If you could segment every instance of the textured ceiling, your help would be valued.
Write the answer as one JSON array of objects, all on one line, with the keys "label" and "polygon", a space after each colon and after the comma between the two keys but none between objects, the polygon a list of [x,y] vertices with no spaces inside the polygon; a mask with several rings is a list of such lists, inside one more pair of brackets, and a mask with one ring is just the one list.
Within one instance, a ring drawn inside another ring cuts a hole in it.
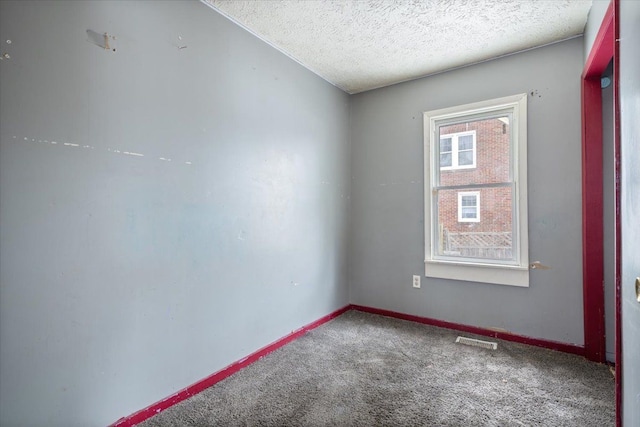
[{"label": "textured ceiling", "polygon": [[592,2],[588,0],[296,0],[271,1],[202,0],[221,13],[288,55],[309,69],[348,93],[356,93],[408,80],[561,40],[582,34]]}]

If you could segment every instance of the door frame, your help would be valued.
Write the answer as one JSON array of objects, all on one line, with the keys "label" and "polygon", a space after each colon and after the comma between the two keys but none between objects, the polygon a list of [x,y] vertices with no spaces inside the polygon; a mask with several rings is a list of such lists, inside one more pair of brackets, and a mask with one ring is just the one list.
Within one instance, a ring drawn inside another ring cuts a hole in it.
[{"label": "door frame", "polygon": [[585,356],[590,360],[602,363],[606,361],[604,290],[603,207],[603,140],[601,76],[612,59],[614,63],[613,87],[614,93],[614,148],[615,200],[615,337],[615,359],[616,425],[621,426],[622,347],[621,330],[621,301],[620,297],[621,271],[620,256],[621,250],[620,203],[620,121],[619,96],[619,0],[612,0],[606,12],[584,67],[581,79],[582,96],[581,100],[582,116],[582,208],[584,337]]}]

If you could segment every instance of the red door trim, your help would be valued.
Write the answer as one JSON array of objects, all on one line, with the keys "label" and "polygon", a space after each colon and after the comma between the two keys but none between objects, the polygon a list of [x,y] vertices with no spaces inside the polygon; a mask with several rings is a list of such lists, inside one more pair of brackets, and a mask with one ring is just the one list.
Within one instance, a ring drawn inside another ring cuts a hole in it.
[{"label": "red door trim", "polygon": [[595,39],[585,65],[583,73],[583,77],[600,77],[613,57],[614,51],[614,1],[612,1],[609,6],[605,14],[598,33]]},{"label": "red door trim", "polygon": [[616,294],[615,298],[616,338],[616,425],[621,426],[621,384],[622,378],[620,308],[620,242],[619,145],[619,58],[618,41],[619,27],[618,21],[619,0],[612,0],[606,12],[586,62],[582,76],[582,168],[583,200],[582,205],[583,225],[583,282],[585,355],[588,359],[599,362],[605,361],[604,277],[603,218],[603,173],[602,104],[600,78],[612,58],[614,62],[614,140],[615,174],[616,187],[615,192],[615,254]]},{"label": "red door trim", "polygon": [[583,268],[584,336],[586,357],[594,361],[605,362],[605,343],[603,241],[603,194],[602,135],[602,104],[600,78],[612,58],[614,49],[613,36],[613,3],[611,3],[606,13],[586,63],[582,76],[582,182],[583,196],[582,200]]},{"label": "red door trim", "polygon": [[582,201],[583,223],[583,292],[584,314],[584,337],[585,355],[588,359],[599,362],[605,362],[605,342],[603,241],[603,176],[602,153],[602,103],[600,77],[595,78],[582,78],[582,119],[583,123],[582,142],[582,182],[583,194]]}]

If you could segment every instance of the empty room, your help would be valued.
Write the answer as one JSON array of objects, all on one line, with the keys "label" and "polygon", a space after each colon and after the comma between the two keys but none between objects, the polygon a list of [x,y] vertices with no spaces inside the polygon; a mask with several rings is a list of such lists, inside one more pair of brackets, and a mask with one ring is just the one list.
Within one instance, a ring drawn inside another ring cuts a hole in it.
[{"label": "empty room", "polygon": [[139,1],[1,0],[0,5],[0,426],[19,426],[569,426],[640,426],[640,95],[640,2],[633,0],[425,0]]}]

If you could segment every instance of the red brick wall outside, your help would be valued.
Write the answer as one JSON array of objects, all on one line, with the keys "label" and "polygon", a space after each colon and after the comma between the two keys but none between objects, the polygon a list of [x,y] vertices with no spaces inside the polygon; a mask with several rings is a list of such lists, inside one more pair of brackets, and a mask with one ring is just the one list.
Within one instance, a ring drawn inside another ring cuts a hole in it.
[{"label": "red brick wall outside", "polygon": [[[440,224],[449,232],[512,232],[512,216],[511,187],[492,187],[479,189],[444,190],[439,191],[438,212]],[[453,185],[498,183],[509,181],[509,143],[510,131],[509,126],[499,119],[489,119],[479,121],[440,127],[440,135],[476,130],[476,168],[467,169],[441,170],[440,185],[445,186]],[[458,222],[458,192],[478,191],[480,195],[480,222]]]}]

